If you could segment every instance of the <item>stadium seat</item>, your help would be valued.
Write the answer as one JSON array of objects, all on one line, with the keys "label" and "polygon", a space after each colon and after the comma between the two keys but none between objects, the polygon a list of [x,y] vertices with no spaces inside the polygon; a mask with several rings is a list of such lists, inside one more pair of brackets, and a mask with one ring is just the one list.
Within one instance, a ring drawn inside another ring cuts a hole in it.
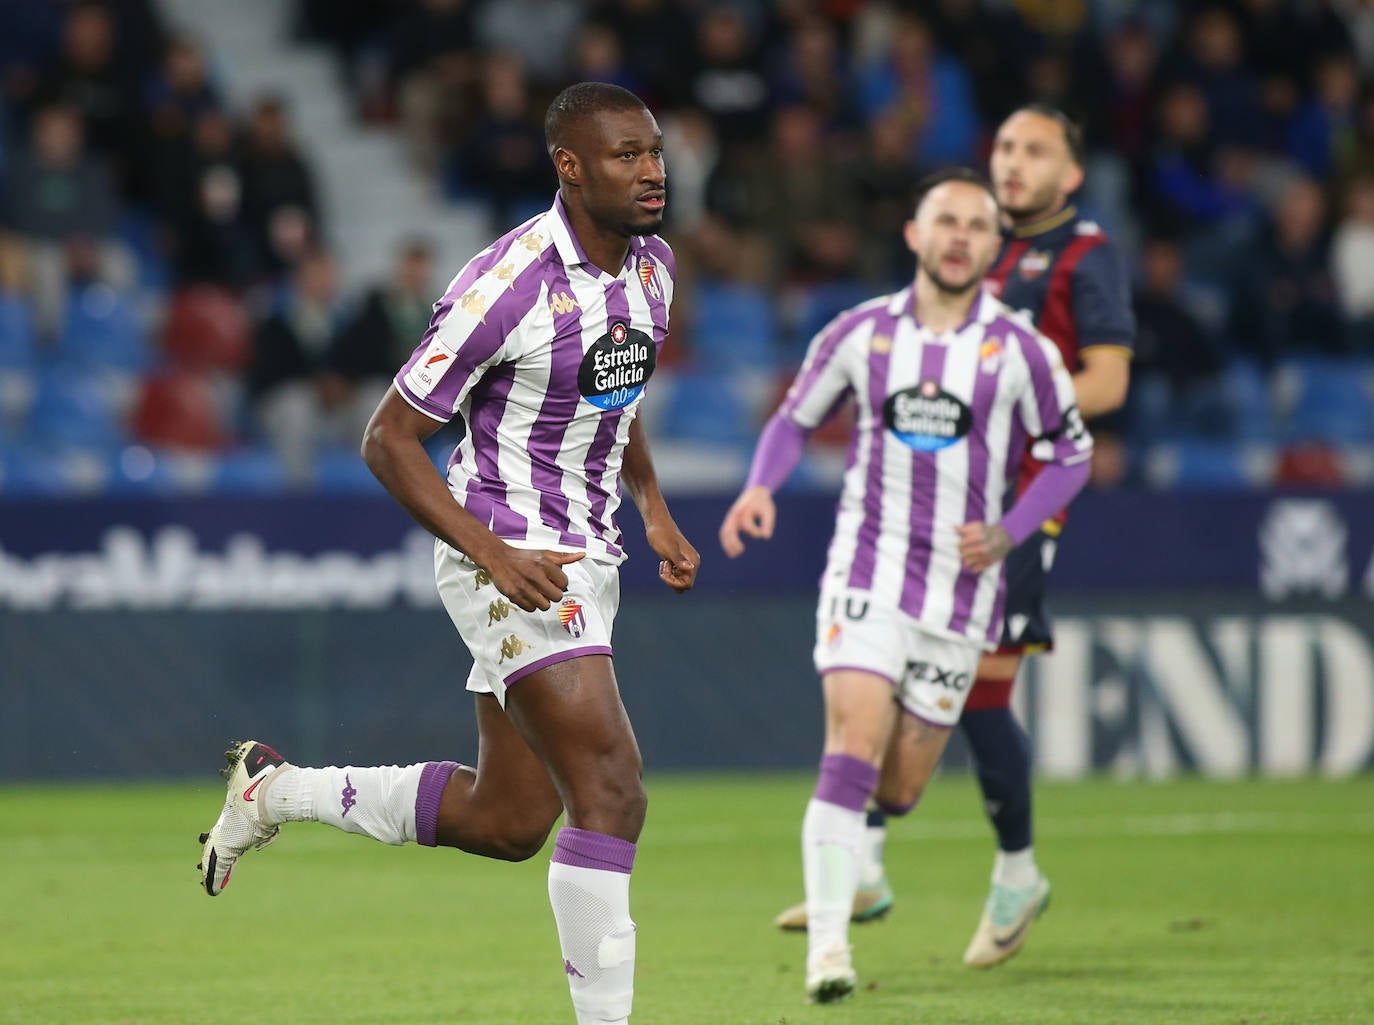
[{"label": "stadium seat", "polygon": [[287,486],[287,479],[284,468],[275,452],[267,448],[250,447],[230,450],[218,456],[212,461],[209,486],[212,490],[228,493],[270,494],[284,490]]},{"label": "stadium seat", "polygon": [[799,359],[815,335],[840,313],[872,297],[871,291],[856,282],[835,281],[808,288],[802,291],[797,307],[790,346]]},{"label": "stadium seat", "polygon": [[182,368],[175,368],[151,376],[144,381],[131,418],[131,433],[136,440],[150,446],[187,450],[212,451],[222,448],[228,442],[228,434],[221,420],[218,397],[208,376]]},{"label": "stadium seat", "polygon": [[748,446],[753,444],[755,431],[745,400],[735,389],[730,375],[709,371],[682,372],[676,376],[662,416],[661,430],[663,434],[678,440],[727,445]]},{"label": "stadium seat", "polygon": [[152,363],[152,355],[145,329],[139,321],[131,298],[106,285],[96,284],[73,290],[66,299],[56,355],[61,363],[85,369],[108,368],[129,371],[143,370]]},{"label": "stadium seat", "polygon": [[107,380],[98,374],[88,374],[69,367],[54,367],[40,372],[36,378],[33,399],[26,416],[23,437],[35,444],[109,450],[121,441],[123,434],[115,396]]},{"label": "stadium seat", "polygon": [[1285,362],[1279,369],[1282,391],[1289,402],[1283,433],[1287,440],[1344,443],[1365,441],[1374,438],[1374,407],[1369,388],[1369,368],[1355,360],[1314,357],[1304,357]]},{"label": "stadium seat", "polygon": [[779,358],[777,321],[773,303],[762,289],[750,286],[719,282],[704,282],[696,288],[690,345],[699,366],[725,370],[742,367],[767,370],[775,366]]},{"label": "stadium seat", "polygon": [[1236,359],[1227,364],[1221,374],[1220,388],[1229,416],[1234,435],[1241,440],[1271,440],[1276,433],[1272,394],[1269,380],[1264,371],[1253,361]]},{"label": "stadium seat", "polygon": [[341,448],[331,446],[323,448],[316,453],[314,484],[316,490],[327,493],[374,494],[384,493],[381,485],[363,461],[357,449],[353,447]]},{"label": "stadium seat", "polygon": [[0,291],[0,369],[29,370],[36,364],[38,351],[38,341],[32,314],[27,304],[17,296]]},{"label": "stadium seat", "polygon": [[193,369],[215,369],[239,371],[246,367],[251,356],[251,330],[247,312],[236,298],[224,290],[206,285],[188,287],[176,293],[170,302],[162,332],[163,350],[175,365]]},{"label": "stadium seat", "polygon": [[1227,441],[1180,439],[1173,442],[1152,446],[1147,455],[1147,475],[1153,486],[1202,491],[1249,489],[1266,484],[1273,471],[1273,457],[1269,450]]}]

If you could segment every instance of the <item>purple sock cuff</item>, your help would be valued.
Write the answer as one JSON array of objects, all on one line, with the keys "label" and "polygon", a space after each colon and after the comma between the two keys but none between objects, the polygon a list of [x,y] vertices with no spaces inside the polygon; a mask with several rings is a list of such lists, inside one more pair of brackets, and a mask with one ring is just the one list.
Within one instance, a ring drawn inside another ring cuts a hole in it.
[{"label": "purple sock cuff", "polygon": [[631,874],[637,846],[628,841],[597,832],[564,826],[556,835],[552,862],[585,868]]},{"label": "purple sock cuff", "polygon": [[437,847],[437,821],[440,802],[445,786],[459,763],[451,761],[427,762],[422,770],[415,805],[417,842],[423,846]]},{"label": "purple sock cuff", "polygon": [[903,816],[911,812],[919,801],[919,797],[907,804],[896,804],[875,799],[875,803],[880,810],[888,816],[897,817]]},{"label": "purple sock cuff", "polygon": [[814,798],[854,811],[863,811],[870,796],[876,788],[879,776],[878,768],[858,758],[840,754],[832,754],[821,757],[820,773],[814,793]]}]

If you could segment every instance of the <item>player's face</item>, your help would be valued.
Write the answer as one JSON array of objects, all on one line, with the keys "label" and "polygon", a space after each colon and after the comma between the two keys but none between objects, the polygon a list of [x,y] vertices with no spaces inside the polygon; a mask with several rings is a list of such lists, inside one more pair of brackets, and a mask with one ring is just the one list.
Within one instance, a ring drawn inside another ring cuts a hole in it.
[{"label": "player's face", "polygon": [[602,113],[586,131],[579,156],[584,178],[580,192],[587,212],[600,228],[625,236],[655,234],[662,226],[666,198],[666,176],[663,152],[663,136],[653,116],[645,109]]},{"label": "player's face", "polygon": [[942,292],[960,294],[978,286],[989,268],[999,245],[998,214],[996,203],[984,188],[968,182],[950,181],[935,187],[922,201],[915,220],[908,222],[905,233],[908,246],[918,258],[918,274],[928,277]]},{"label": "player's face", "polygon": [[1074,161],[1066,140],[1063,126],[1053,118],[1030,111],[1020,111],[1008,118],[998,129],[991,159],[991,173],[997,199],[1003,210],[1014,222],[1029,222],[1055,212],[1082,181],[1082,171]]}]

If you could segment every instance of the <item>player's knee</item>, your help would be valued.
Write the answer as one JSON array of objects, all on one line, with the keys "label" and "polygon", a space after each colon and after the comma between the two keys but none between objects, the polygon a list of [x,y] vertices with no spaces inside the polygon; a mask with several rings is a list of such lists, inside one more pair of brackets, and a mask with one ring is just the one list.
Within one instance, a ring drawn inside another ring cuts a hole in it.
[{"label": "player's knee", "polygon": [[503,861],[520,862],[531,859],[543,849],[551,829],[551,825],[540,827],[526,823],[510,830],[496,841],[496,857]]},{"label": "player's knee", "polygon": [[898,817],[908,814],[919,802],[924,790],[925,780],[884,781],[874,796],[876,806],[888,815]]}]

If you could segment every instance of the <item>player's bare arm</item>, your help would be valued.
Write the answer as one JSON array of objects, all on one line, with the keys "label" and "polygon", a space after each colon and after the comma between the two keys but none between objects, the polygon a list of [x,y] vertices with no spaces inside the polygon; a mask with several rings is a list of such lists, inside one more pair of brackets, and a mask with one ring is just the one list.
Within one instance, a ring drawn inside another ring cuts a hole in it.
[{"label": "player's bare arm", "polygon": [[516,549],[506,544],[455,500],[421,443],[443,425],[408,404],[393,385],[375,411],[365,431],[361,451],[364,461],[383,486],[421,526],[463,553],[490,575],[499,592],[525,611],[545,610],[562,597],[569,581],[561,566],[580,560],[586,554]]},{"label": "player's bare arm", "polygon": [[728,511],[719,530],[719,542],[729,558],[736,558],[746,549],[740,534],[763,540],[771,538],[776,521],[776,505],[770,491],[763,484],[745,488]]},{"label": "player's bare arm", "polygon": [[1081,369],[1072,377],[1077,403],[1081,415],[1089,419],[1104,415],[1119,409],[1125,403],[1130,377],[1130,355],[1128,350],[1117,346],[1102,345],[1085,348],[1080,353]]},{"label": "player's bare arm", "polygon": [[699,553],[683,535],[670,514],[660,490],[642,424],[636,419],[631,425],[627,445],[624,451],[621,479],[636,505],[644,522],[646,537],[651,547],[661,558],[659,574],[661,580],[680,594],[693,587],[700,560]]},{"label": "player's bare arm", "polygon": [[997,524],[991,525],[976,521],[955,527],[960,537],[958,549],[964,567],[973,572],[982,572],[1005,558],[1014,546],[1011,536],[1005,528]]}]

